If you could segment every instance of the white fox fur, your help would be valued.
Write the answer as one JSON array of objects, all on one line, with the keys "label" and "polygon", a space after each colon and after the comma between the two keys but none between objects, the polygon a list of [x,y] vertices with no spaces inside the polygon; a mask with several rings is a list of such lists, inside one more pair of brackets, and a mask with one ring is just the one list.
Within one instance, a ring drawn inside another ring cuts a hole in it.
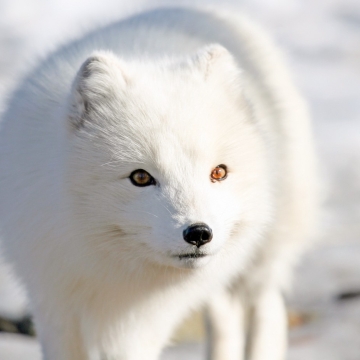
[{"label": "white fox fur", "polygon": [[[48,360],[98,360],[102,359],[149,360],[157,359],[173,330],[190,311],[208,303],[211,341],[209,356],[212,360],[284,360],[286,345],[286,317],[281,293],[288,283],[294,262],[308,245],[316,213],[316,164],[306,106],[294,87],[280,55],[264,33],[240,15],[187,9],[158,9],[114,24],[94,32],[60,49],[39,65],[23,82],[13,96],[3,117],[0,136],[0,226],[6,252],[27,288],[44,358]],[[183,232],[190,224],[204,222],[213,230],[213,240],[199,248],[204,256],[185,258],[180,255],[197,252],[196,247],[184,241]],[[133,186],[128,176],[136,169],[144,169],[155,178],[157,184],[144,187]],[[211,170],[220,164],[227,165],[228,175],[224,181],[210,181]]]}]

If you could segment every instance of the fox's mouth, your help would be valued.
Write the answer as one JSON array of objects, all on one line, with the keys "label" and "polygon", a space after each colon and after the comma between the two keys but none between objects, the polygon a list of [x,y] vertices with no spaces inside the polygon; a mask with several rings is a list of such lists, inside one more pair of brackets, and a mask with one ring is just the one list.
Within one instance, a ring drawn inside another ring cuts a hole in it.
[{"label": "fox's mouth", "polygon": [[184,259],[192,259],[201,258],[207,256],[207,254],[205,253],[196,252],[198,253],[194,253],[180,254],[176,256],[181,260]]},{"label": "fox's mouth", "polygon": [[184,253],[172,254],[171,256],[173,260],[173,265],[176,267],[190,269],[194,269],[202,267],[206,265],[210,260],[212,256],[211,257],[212,254],[207,252],[199,251],[192,251],[194,252]]}]

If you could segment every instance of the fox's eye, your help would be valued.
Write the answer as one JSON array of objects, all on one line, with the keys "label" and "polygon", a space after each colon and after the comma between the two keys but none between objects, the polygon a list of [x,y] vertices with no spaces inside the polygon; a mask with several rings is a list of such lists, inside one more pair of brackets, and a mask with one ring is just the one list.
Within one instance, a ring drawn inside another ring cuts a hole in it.
[{"label": "fox's eye", "polygon": [[211,181],[215,182],[216,181],[221,181],[226,179],[227,175],[227,167],[224,165],[222,164],[217,166],[212,170],[211,175]]},{"label": "fox's eye", "polygon": [[155,185],[156,183],[155,179],[146,171],[142,169],[137,169],[131,173],[129,177],[133,185],[141,187],[143,187],[151,185]]}]

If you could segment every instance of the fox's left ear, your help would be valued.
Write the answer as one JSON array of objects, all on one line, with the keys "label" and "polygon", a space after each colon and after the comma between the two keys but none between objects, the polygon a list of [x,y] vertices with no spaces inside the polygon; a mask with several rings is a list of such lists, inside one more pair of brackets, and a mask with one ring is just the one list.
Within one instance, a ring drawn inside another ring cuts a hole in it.
[{"label": "fox's left ear", "polygon": [[214,77],[220,78],[225,81],[232,81],[239,78],[241,71],[231,53],[227,49],[222,46],[218,44],[212,44],[200,49],[193,58],[193,63],[201,73],[205,80],[209,80]]},{"label": "fox's left ear", "polygon": [[110,52],[96,52],[87,59],[81,66],[74,80],[71,93],[69,118],[72,127],[77,129],[83,126],[86,120],[89,121],[89,113],[93,110],[99,109],[104,106],[108,100],[115,96],[115,93],[125,89],[129,80],[124,69],[124,65],[120,59]]}]

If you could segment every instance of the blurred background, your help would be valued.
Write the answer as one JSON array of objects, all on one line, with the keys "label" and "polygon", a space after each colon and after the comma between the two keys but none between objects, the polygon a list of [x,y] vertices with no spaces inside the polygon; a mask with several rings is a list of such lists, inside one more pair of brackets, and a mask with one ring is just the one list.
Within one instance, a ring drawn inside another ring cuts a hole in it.
[{"label": "blurred background", "polygon": [[[195,0],[198,5],[214,5],[239,8],[261,23],[285,51],[296,82],[309,102],[314,121],[314,129],[327,196],[322,224],[321,240],[303,260],[296,270],[293,293],[288,297],[289,321],[291,326],[289,360],[360,360],[360,0],[249,0],[215,1]],[[138,11],[160,5],[179,6],[193,5],[195,1],[132,0],[131,4],[124,0],[0,0],[0,107],[3,108],[6,99],[18,80],[36,60],[61,44],[95,27],[126,16]],[[26,299],[21,289],[10,275],[7,265],[0,265],[0,360],[40,360],[40,354],[36,338],[29,336],[34,333],[27,316]],[[174,346],[165,351],[163,360],[191,359],[204,359],[203,329],[200,314],[194,314],[175,335]]]}]

